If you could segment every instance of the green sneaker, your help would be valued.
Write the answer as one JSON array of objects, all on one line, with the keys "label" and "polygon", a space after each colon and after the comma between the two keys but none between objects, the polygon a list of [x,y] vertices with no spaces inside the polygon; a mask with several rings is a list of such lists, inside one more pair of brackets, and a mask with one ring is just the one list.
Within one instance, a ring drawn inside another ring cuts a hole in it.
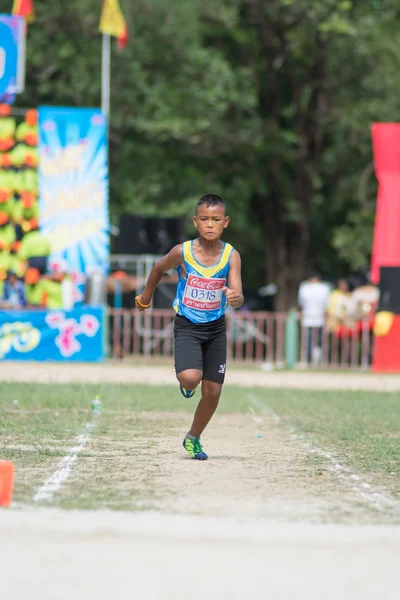
[{"label": "green sneaker", "polygon": [[195,390],[188,390],[182,387],[182,385],[180,385],[180,390],[182,394],[185,398],[191,398],[195,394]]},{"label": "green sneaker", "polygon": [[203,450],[201,445],[200,438],[196,438],[192,439],[186,436],[183,442],[183,446],[188,453],[191,459],[200,460],[207,460],[208,456]]}]

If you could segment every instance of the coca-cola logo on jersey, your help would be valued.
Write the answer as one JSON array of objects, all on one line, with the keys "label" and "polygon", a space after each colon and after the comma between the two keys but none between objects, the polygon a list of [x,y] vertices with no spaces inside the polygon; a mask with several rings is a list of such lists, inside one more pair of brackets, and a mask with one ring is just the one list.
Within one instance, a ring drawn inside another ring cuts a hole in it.
[{"label": "coca-cola logo on jersey", "polygon": [[195,287],[208,290],[216,290],[220,289],[224,286],[226,279],[209,279],[189,276],[188,284]]}]

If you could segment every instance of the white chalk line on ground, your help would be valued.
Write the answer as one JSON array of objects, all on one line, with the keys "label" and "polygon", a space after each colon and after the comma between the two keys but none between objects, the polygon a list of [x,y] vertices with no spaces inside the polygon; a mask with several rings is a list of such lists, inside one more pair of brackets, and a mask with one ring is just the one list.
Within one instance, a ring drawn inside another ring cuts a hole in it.
[{"label": "white chalk line on ground", "polygon": [[336,474],[342,480],[365,502],[372,507],[381,512],[388,510],[399,509],[399,503],[392,498],[383,494],[375,489],[373,486],[365,481],[358,475],[337,461],[335,457],[330,453],[314,445],[302,435],[297,433],[295,429],[283,422],[277,414],[267,405],[259,401],[254,394],[250,393],[247,395],[250,404],[249,409],[253,419],[256,423],[260,423],[260,418],[255,414],[254,409],[258,410],[262,414],[271,418],[276,424],[283,425],[288,431],[293,439],[301,442],[307,449],[309,453],[317,455],[326,460],[324,468]]},{"label": "white chalk line on ground", "polygon": [[88,422],[85,426],[85,432],[77,437],[77,445],[69,449],[68,453],[63,458],[60,462],[57,469],[45,482],[39,489],[37,493],[33,497],[33,502],[46,501],[51,501],[55,493],[59,491],[70,475],[74,463],[77,459],[79,454],[87,443],[94,426],[94,422]]}]

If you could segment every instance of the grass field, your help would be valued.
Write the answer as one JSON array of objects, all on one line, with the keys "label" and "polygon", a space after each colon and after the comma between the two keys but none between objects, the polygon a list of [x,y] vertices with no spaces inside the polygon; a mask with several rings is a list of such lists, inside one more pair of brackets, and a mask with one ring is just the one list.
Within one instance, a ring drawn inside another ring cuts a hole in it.
[{"label": "grass field", "polygon": [[[50,504],[65,508],[106,508],[134,510],[152,508],[177,512],[270,515],[275,519],[297,519],[299,503],[304,506],[303,516],[313,521],[377,522],[398,521],[400,513],[394,508],[378,512],[366,503],[334,472],[322,453],[316,453],[309,449],[315,446],[329,453],[352,474],[358,476],[392,499],[395,505],[400,491],[400,397],[398,393],[289,390],[273,390],[225,387],[218,413],[203,437],[203,444],[211,456],[207,464],[196,464],[186,458],[181,441],[190,424],[196,398],[185,402],[175,386],[90,384],[60,385],[2,383],[0,390],[0,457],[14,462],[16,468],[15,505],[31,505],[35,494],[90,423],[94,421],[95,425],[66,482],[52,497]],[[98,393],[102,403],[101,415],[94,418],[90,410],[91,399]],[[221,472],[228,482],[220,490]],[[277,510],[278,501],[285,508]]]}]

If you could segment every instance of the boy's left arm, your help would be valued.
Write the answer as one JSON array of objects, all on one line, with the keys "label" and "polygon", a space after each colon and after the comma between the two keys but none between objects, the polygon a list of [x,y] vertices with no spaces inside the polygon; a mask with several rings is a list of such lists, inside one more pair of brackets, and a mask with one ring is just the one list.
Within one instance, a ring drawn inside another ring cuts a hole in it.
[{"label": "boy's left arm", "polygon": [[224,290],[228,304],[230,304],[234,308],[239,308],[244,302],[241,273],[241,259],[239,253],[235,250],[231,254],[228,282],[228,287],[225,287]]}]

